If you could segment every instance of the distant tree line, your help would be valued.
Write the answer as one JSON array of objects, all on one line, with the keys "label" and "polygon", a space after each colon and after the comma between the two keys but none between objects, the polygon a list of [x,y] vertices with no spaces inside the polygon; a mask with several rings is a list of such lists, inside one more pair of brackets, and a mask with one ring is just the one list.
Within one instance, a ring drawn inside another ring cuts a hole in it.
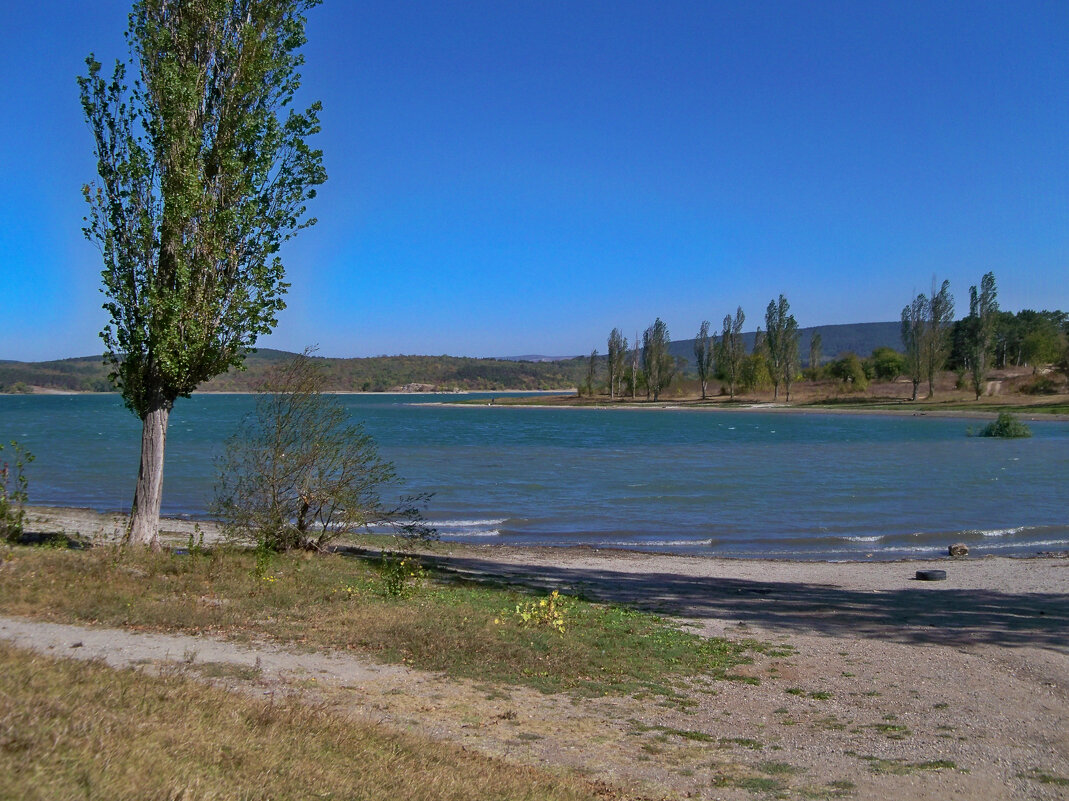
[{"label": "distant tree line", "polygon": [[[791,387],[800,374],[799,353],[799,328],[785,296],[780,295],[778,299],[770,301],[765,314],[766,329],[763,335],[759,327],[751,353],[747,353],[743,342],[742,329],[746,317],[741,307],[724,317],[721,335],[711,334],[710,321],[702,321],[693,345],[694,360],[703,400],[707,398],[709,382],[718,378],[733,400],[737,393],[772,387],[776,400],[782,385],[786,400],[790,400]],[[659,318],[630,344],[619,328],[613,328],[608,337],[607,377],[606,386],[610,399],[629,396],[636,399],[641,392],[649,400],[657,401],[684,372],[686,361],[669,353],[671,338],[666,324]],[[595,392],[597,366],[596,351],[591,356],[585,388],[589,395]],[[626,369],[630,354],[630,369]]]},{"label": "distant tree line", "polygon": [[[969,313],[955,322],[955,300],[948,281],[933,281],[930,294],[919,293],[901,310],[901,351],[885,346],[877,347],[868,358],[848,351],[826,361],[821,334],[815,331],[809,341],[808,368],[801,370],[799,353],[800,331],[784,294],[768,303],[763,330],[759,325],[748,353],[741,334],[746,317],[741,307],[725,317],[719,335],[712,331],[709,321],[703,320],[693,341],[693,360],[689,370],[685,359],[668,355],[670,340],[666,324],[659,318],[630,344],[618,327],[609,334],[605,390],[611,399],[642,396],[655,401],[684,373],[696,377],[703,401],[708,398],[711,380],[720,380],[720,391],[734,400],[737,394],[771,390],[775,402],[782,392],[789,403],[793,385],[800,379],[815,381],[835,380],[844,391],[862,391],[874,380],[892,382],[906,376],[912,384],[912,401],[917,399],[920,385],[926,385],[928,398],[935,396],[937,375],[948,369],[957,372],[959,388],[970,387],[978,399],[983,394],[990,369],[1030,365],[1034,372],[1051,364],[1069,373],[1069,313],[1025,310],[1015,314],[999,310],[995,277],[990,271],[969,292]],[[581,393],[596,394],[599,363],[596,350],[591,356]]]}]

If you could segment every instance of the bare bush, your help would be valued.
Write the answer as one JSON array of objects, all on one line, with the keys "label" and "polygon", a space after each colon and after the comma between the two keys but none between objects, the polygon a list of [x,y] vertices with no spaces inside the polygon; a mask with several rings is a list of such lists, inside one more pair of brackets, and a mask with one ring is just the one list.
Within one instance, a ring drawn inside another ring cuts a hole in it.
[{"label": "bare bush", "polygon": [[375,443],[359,423],[352,423],[348,414],[335,397],[322,393],[323,374],[309,350],[273,368],[258,390],[256,407],[229,441],[221,461],[213,512],[223,520],[225,534],[231,539],[252,542],[268,550],[321,549],[337,537],[374,527],[388,527],[404,537],[433,538],[436,532],[424,522],[421,510],[429,495],[402,496],[396,505],[383,504],[380,492],[401,483],[392,464],[379,456]]}]

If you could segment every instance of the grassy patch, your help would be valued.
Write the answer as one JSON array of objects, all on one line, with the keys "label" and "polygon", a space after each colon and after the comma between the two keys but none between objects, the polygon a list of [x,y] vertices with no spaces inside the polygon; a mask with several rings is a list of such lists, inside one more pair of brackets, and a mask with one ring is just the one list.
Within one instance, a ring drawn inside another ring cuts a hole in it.
[{"label": "grassy patch", "polygon": [[909,762],[899,759],[885,759],[872,756],[858,756],[868,762],[873,773],[882,774],[907,775],[920,771],[930,771],[957,768],[956,763],[950,760],[938,760],[918,762]]},{"label": "grassy patch", "polygon": [[628,609],[568,599],[563,603],[563,633],[555,627],[524,621],[515,609],[531,603],[532,594],[505,586],[461,581],[428,568],[424,582],[400,597],[384,592],[384,581],[376,563],[340,555],[282,555],[264,563],[248,552],[217,549],[206,555],[145,554],[106,548],[73,551],[14,548],[0,573],[0,612],[58,621],[273,641],[315,649],[358,650],[381,660],[478,680],[527,685],[549,692],[566,690],[584,693],[644,693],[673,698],[686,679],[702,675],[716,680],[732,676],[732,668],[749,660],[749,652],[762,650],[760,643],[707,639],[683,631],[666,619]]},{"label": "grassy patch", "polygon": [[228,693],[174,673],[153,678],[132,670],[115,670],[99,664],[51,659],[0,644],[0,797],[44,799],[92,798],[127,799],[178,799],[240,798],[252,801],[281,798],[358,798],[374,801],[452,799],[594,799],[598,789],[578,779],[554,776],[533,768],[515,766],[428,739],[391,732],[381,726],[363,724],[289,700],[271,702]]},{"label": "grassy patch", "polygon": [[260,678],[262,672],[260,667],[256,665],[243,665],[225,662],[190,662],[189,667],[206,678],[233,679],[240,681],[254,681]]},{"label": "grassy patch", "polygon": [[733,745],[737,745],[752,750],[760,750],[764,748],[764,744],[756,740],[748,738],[719,738],[718,743],[724,747],[729,747]]},{"label": "grassy patch", "polygon": [[797,696],[804,696],[816,700],[828,700],[832,697],[832,693],[825,691],[807,691],[801,688],[795,687],[785,689],[785,693]]},{"label": "grassy patch", "polygon": [[900,740],[904,739],[912,734],[911,730],[907,727],[903,725],[887,723],[871,724],[871,727],[882,734],[891,739]]},{"label": "grassy patch", "polygon": [[787,788],[782,780],[773,777],[763,776],[738,776],[721,774],[713,777],[712,786],[717,787],[729,787],[747,790],[754,793],[769,793],[778,792]]},{"label": "grassy patch", "polygon": [[792,775],[802,772],[802,769],[785,762],[771,761],[762,762],[757,765],[758,770],[771,775]]},{"label": "grassy patch", "polygon": [[1027,772],[1017,773],[1018,778],[1026,779],[1043,784],[1048,784],[1065,787],[1069,787],[1069,778],[1054,775],[1045,772],[1039,769],[1034,768]]}]

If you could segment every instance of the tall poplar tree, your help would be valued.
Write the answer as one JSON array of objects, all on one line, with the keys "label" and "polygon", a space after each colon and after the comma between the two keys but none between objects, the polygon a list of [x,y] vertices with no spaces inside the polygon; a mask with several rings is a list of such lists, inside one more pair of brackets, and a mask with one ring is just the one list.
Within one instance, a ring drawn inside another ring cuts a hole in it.
[{"label": "tall poplar tree", "polygon": [[927,331],[927,321],[930,305],[924,293],[918,295],[901,311],[901,338],[905,350],[906,368],[912,383],[912,401],[916,401],[919,385],[926,369],[925,338]]},{"label": "tall poplar tree", "polygon": [[998,314],[997,292],[994,274],[990,271],[981,278],[979,291],[975,285],[970,287],[970,312],[966,320],[967,349],[971,381],[977,401],[982,396],[987,370],[989,353],[996,318]]},{"label": "tall poplar tree", "polygon": [[661,392],[668,387],[675,373],[675,361],[668,350],[671,340],[666,324],[658,317],[654,324],[643,333],[642,361],[648,396],[652,393],[653,400],[657,401]]},{"label": "tall poplar tree", "polygon": [[785,296],[780,294],[777,301],[771,300],[766,310],[766,336],[765,340],[768,357],[769,371],[774,387],[774,400],[778,399],[778,391],[781,383],[785,384],[786,402],[790,402],[790,389],[797,369],[799,340],[798,326],[793,315],[789,314],[789,304]]},{"label": "tall poplar tree", "polygon": [[714,355],[714,344],[709,335],[709,321],[703,321],[694,342],[694,351],[699,379],[701,387],[701,399],[706,401],[708,381],[712,374]]},{"label": "tall poplar tree", "polygon": [[924,372],[927,377],[929,398],[934,397],[934,388],[938,373],[945,364],[948,347],[948,333],[954,319],[954,299],[950,292],[949,280],[944,280],[938,290],[934,277],[927,307],[928,318],[922,345],[924,361]]},{"label": "tall poplar tree", "polygon": [[728,385],[730,399],[734,400],[736,392],[741,380],[741,374],[743,363],[746,358],[745,348],[742,336],[742,329],[745,319],[743,311],[739,305],[734,318],[729,314],[724,317],[721,335],[717,346],[718,350],[717,361],[720,372]]},{"label": "tall poplar tree", "polygon": [[610,399],[615,400],[617,385],[621,382],[628,344],[626,339],[618,328],[614,328],[610,333],[607,344],[608,379],[610,395]]},{"label": "tall poplar tree", "polygon": [[816,376],[819,369],[822,358],[822,337],[821,332],[817,331],[812,334],[810,339],[809,356],[809,367],[812,372],[812,375]]},{"label": "tall poplar tree", "polygon": [[100,182],[83,189],[89,208],[84,232],[103,252],[103,289],[110,321],[101,334],[114,381],[128,406],[143,422],[141,458],[127,538],[133,543],[157,547],[168,417],[177,398],[188,396],[201,382],[241,364],[247,350],[274,327],[287,285],[278,252],[282,243],[316,221],[306,216],[306,203],[326,179],[321,152],[308,147],[307,138],[319,131],[318,102],[301,112],[289,106],[300,83],[301,47],[306,41],[304,12],[319,0],[142,0],[133,6],[126,35],[132,79],[121,61],[107,80],[99,62],[90,54],[87,74],[79,79],[82,107],[93,136]]}]

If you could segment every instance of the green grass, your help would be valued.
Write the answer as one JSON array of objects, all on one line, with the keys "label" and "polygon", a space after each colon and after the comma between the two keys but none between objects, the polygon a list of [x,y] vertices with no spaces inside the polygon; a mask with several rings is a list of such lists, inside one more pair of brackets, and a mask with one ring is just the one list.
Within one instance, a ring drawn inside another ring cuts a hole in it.
[{"label": "green grass", "polygon": [[548,692],[643,693],[675,698],[687,679],[702,676],[720,680],[764,646],[752,641],[740,642],[704,638],[683,631],[670,620],[625,608],[566,599],[563,605],[564,634],[548,625],[525,624],[516,613],[517,605],[541,598],[507,586],[465,582],[429,569],[427,581],[398,598],[388,595],[377,563],[340,555],[282,555],[260,566],[251,552],[219,549],[202,556],[124,552],[109,547],[75,551],[18,547],[9,550],[0,577],[0,612],[62,622],[267,640],[310,649],[359,651],[380,660],[485,681],[526,685]]},{"label": "green grass", "polygon": [[265,700],[217,689],[175,671],[156,676],[37,655],[0,643],[0,798],[46,801],[84,798],[141,801],[236,799],[247,801],[306,798],[360,799],[364,801],[416,801],[496,799],[573,801],[623,797],[612,788],[503,762],[427,738],[394,732],[380,725],[359,722],[289,699]]}]

